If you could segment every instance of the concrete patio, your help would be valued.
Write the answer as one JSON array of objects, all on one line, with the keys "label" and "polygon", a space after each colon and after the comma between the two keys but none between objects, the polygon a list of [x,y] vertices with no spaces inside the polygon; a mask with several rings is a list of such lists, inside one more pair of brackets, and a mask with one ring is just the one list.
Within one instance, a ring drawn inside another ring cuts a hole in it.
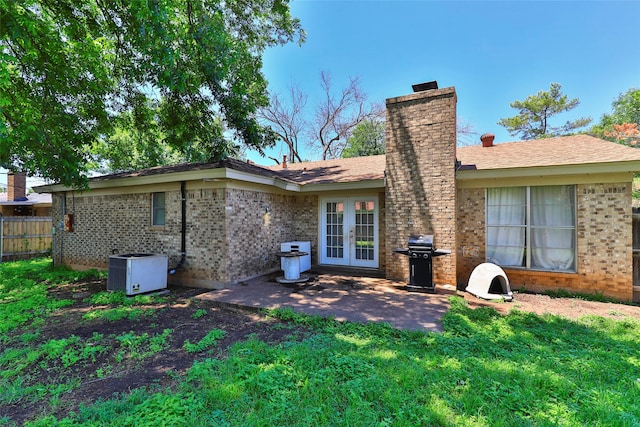
[{"label": "concrete patio", "polygon": [[259,277],[222,290],[216,290],[201,294],[198,298],[246,307],[273,309],[278,308],[290,308],[297,312],[333,318],[340,321],[348,321],[364,323],[373,322],[385,322],[396,328],[428,332],[442,330],[441,319],[449,307],[448,296],[456,293],[455,289],[446,287],[437,287],[436,294],[413,292],[407,292],[404,282],[391,281],[378,277],[372,277],[371,273],[334,269],[314,269],[305,273],[310,276],[309,282],[293,285],[277,283],[276,277],[281,276],[282,272]]}]

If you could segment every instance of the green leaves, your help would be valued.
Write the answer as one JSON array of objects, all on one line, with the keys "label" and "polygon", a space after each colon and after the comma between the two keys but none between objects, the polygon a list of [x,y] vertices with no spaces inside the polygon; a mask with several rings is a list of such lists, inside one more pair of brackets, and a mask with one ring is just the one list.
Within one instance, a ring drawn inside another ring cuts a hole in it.
[{"label": "green leaves", "polygon": [[206,350],[216,345],[218,341],[226,335],[226,331],[219,329],[213,329],[206,334],[198,343],[194,344],[187,340],[184,343],[184,349],[189,353],[198,353]]},{"label": "green leaves", "polygon": [[341,154],[343,158],[384,154],[385,152],[385,121],[379,118],[371,118],[363,121],[354,127],[353,134],[347,139],[347,145]]},{"label": "green leaves", "polygon": [[[210,1],[153,0],[145,2],[63,0],[58,2],[0,0],[2,24],[0,28],[0,165],[56,180],[68,185],[82,186],[94,159],[92,149],[99,146],[98,161],[113,153],[122,157],[118,138],[112,139],[118,132],[136,142],[141,156],[151,153],[152,162],[173,162],[172,148],[180,154],[201,146],[200,153],[219,158],[234,152],[235,146],[223,135],[226,130],[240,142],[258,149],[274,143],[270,133],[253,118],[258,108],[267,105],[266,82],[261,71],[261,55],[265,48],[305,38],[298,20],[289,16],[288,1],[259,0],[235,2]],[[140,106],[150,107],[151,114],[138,115]],[[139,161],[127,166],[138,167]],[[154,144],[161,152],[154,152]]]},{"label": "green leaves", "polygon": [[613,101],[612,106],[613,111],[609,114],[604,114],[599,123],[593,126],[590,130],[591,133],[601,138],[632,146],[638,146],[640,142],[640,89],[632,88],[626,92],[619,95],[617,99]]},{"label": "green leaves", "polygon": [[591,118],[581,118],[571,121],[567,121],[563,125],[554,127],[549,124],[550,118],[566,111],[570,111],[579,105],[579,98],[569,100],[567,95],[562,94],[560,84],[552,82],[548,91],[540,91],[535,95],[530,95],[523,101],[513,101],[510,106],[518,110],[518,115],[513,117],[500,119],[498,124],[505,127],[512,136],[520,135],[524,140],[567,135],[578,129],[587,125],[591,122]]}]

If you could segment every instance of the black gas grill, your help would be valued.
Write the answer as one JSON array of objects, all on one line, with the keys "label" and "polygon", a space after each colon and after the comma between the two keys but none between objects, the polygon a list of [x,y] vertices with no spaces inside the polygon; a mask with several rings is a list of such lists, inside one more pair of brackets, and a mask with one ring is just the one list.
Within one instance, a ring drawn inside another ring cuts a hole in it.
[{"label": "black gas grill", "polygon": [[407,290],[421,292],[435,292],[435,285],[433,281],[433,273],[432,258],[451,254],[451,250],[435,249],[433,242],[433,235],[411,235],[408,240],[408,248],[397,248],[392,251],[409,257],[409,267],[410,271],[409,278],[409,282],[407,285]]}]

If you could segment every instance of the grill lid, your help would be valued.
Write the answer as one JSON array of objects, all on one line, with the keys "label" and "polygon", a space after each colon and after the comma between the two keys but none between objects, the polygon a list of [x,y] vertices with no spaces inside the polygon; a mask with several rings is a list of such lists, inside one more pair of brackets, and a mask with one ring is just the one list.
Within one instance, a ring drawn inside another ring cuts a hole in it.
[{"label": "grill lid", "polygon": [[433,235],[411,235],[408,240],[408,246],[411,248],[433,249]]}]

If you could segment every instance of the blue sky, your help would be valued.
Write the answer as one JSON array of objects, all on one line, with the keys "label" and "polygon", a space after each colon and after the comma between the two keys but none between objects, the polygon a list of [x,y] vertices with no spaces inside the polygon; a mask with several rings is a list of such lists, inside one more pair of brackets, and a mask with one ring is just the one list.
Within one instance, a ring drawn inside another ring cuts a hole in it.
[{"label": "blue sky", "polygon": [[[458,96],[458,118],[480,134],[487,132],[496,133],[496,143],[517,140],[497,123],[500,118],[513,116],[516,112],[508,104],[547,89],[552,82],[561,83],[564,94],[582,101],[577,108],[557,118],[564,121],[586,116],[598,121],[602,114],[611,111],[611,103],[619,93],[640,85],[640,1],[538,1],[534,2],[514,1],[365,1],[293,0],[291,4],[292,14],[298,17],[307,33],[307,41],[300,46],[293,44],[269,49],[264,56],[264,70],[271,92],[283,92],[293,80],[309,95],[308,108],[319,95],[319,75],[322,70],[329,72],[336,88],[344,87],[350,76],[359,77],[361,86],[372,101],[383,102],[387,98],[411,93],[411,84],[437,80],[440,88],[454,86]],[[262,164],[274,164],[270,159],[261,158],[256,152],[247,152],[248,158]],[[269,150],[270,155],[280,157],[285,150]],[[310,160],[318,159],[317,154],[308,151],[305,157]]]},{"label": "blue sky", "polygon": [[[441,88],[455,86],[458,97],[458,119],[472,126],[477,133],[494,132],[498,143],[515,140],[497,123],[500,118],[516,114],[508,103],[549,88],[551,82],[558,82],[569,97],[580,99],[581,103],[576,109],[558,118],[566,120],[587,116],[597,121],[603,113],[611,112],[611,103],[619,93],[640,85],[640,1],[537,1],[533,2],[515,1],[381,1],[291,0],[292,14],[298,17],[307,33],[307,41],[301,46],[290,44],[269,49],[264,56],[264,71],[272,92],[283,92],[293,80],[309,95],[308,108],[319,94],[319,75],[322,70],[329,72],[336,87],[345,86],[350,76],[360,78],[361,86],[371,100],[382,103],[387,98],[411,93],[411,84],[436,80]],[[273,161],[248,151],[246,156],[260,164],[272,165]],[[318,160],[318,153],[306,152],[302,156],[309,160]],[[268,150],[269,155],[281,158],[283,149]],[[6,183],[6,175],[0,171],[0,183]],[[42,183],[34,178],[28,185]]]}]

